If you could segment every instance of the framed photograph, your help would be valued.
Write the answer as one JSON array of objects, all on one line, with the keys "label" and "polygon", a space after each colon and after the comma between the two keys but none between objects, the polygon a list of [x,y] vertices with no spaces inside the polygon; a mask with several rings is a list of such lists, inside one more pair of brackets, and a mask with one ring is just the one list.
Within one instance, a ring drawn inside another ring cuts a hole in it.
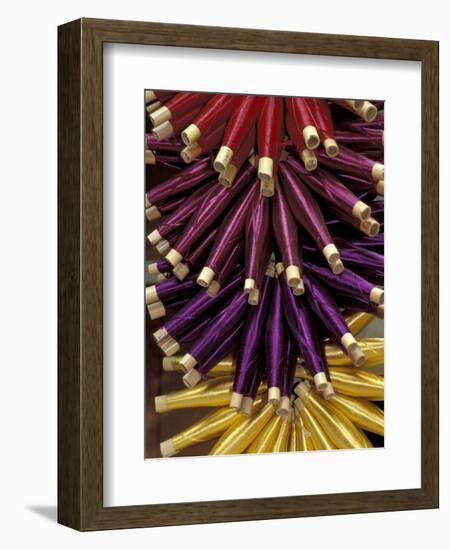
[{"label": "framed photograph", "polygon": [[59,258],[58,521],[79,531],[432,508],[438,504],[438,42],[427,41],[83,19],[59,26],[58,91],[58,252]]}]

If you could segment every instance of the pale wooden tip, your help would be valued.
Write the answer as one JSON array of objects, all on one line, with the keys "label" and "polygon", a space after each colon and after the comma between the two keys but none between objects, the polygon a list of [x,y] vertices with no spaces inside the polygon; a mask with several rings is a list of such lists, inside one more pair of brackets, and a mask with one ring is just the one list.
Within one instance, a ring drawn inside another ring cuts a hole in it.
[{"label": "pale wooden tip", "polygon": [[184,372],[187,372],[191,370],[197,365],[197,361],[193,356],[188,353],[187,353],[180,359],[179,363]]},{"label": "pale wooden tip", "polygon": [[209,287],[209,286],[213,280],[215,275],[215,272],[211,269],[205,265],[197,278],[197,283],[201,286],[205,288]]},{"label": "pale wooden tip", "polygon": [[276,415],[284,417],[288,417],[289,413],[291,409],[291,403],[290,396],[282,396],[279,402],[278,407],[276,411]]},{"label": "pale wooden tip", "polygon": [[145,303],[148,305],[152,303],[160,301],[158,296],[157,291],[155,284],[150,286],[146,287],[145,292]]},{"label": "pale wooden tip", "polygon": [[294,265],[290,265],[286,267],[286,276],[288,284],[290,287],[295,288],[300,285],[301,280],[300,271],[298,266]]},{"label": "pale wooden tip", "polygon": [[241,403],[240,411],[243,415],[247,416],[251,416],[254,401],[253,398],[252,398],[248,396],[244,396],[242,400],[242,405]]},{"label": "pale wooden tip", "polygon": [[264,182],[268,182],[273,179],[273,171],[274,163],[272,158],[268,157],[260,157],[258,163],[258,178]]},{"label": "pale wooden tip", "polygon": [[278,403],[280,399],[280,388],[278,387],[270,387],[268,390],[268,401],[273,404],[278,404]]},{"label": "pale wooden tip", "polygon": [[293,289],[293,293],[295,296],[299,296],[304,294],[305,290],[304,283],[302,279],[301,279],[298,285],[294,288]]},{"label": "pale wooden tip", "polygon": [[322,391],[327,386],[328,382],[327,378],[324,372],[320,372],[316,374],[315,374],[313,378],[315,386],[318,391]]},{"label": "pale wooden tip", "polygon": [[183,256],[178,252],[174,249],[173,248],[168,251],[168,252],[165,257],[168,262],[174,267],[183,260]]},{"label": "pale wooden tip", "polygon": [[185,387],[191,388],[195,386],[200,382],[202,378],[201,376],[195,368],[194,368],[190,370],[182,377],[183,383],[187,386]]},{"label": "pale wooden tip", "polygon": [[149,115],[149,118],[151,122],[154,127],[157,127],[170,120],[171,118],[171,113],[169,109],[165,106],[162,106]]},{"label": "pale wooden tip", "polygon": [[384,165],[380,163],[375,163],[372,168],[371,173],[373,180],[377,181],[380,180],[384,180]]},{"label": "pale wooden tip", "polygon": [[228,147],[223,144],[220,148],[218,153],[214,161],[213,165],[214,169],[218,172],[223,172],[230,163],[232,159],[233,155],[233,151]]},{"label": "pale wooden tip", "polygon": [[158,265],[157,262],[151,262],[153,263],[149,263],[147,267],[148,273],[153,274],[160,274],[158,269]]},{"label": "pale wooden tip", "polygon": [[311,150],[316,149],[320,143],[320,139],[317,130],[314,126],[310,125],[305,127],[302,132],[302,133],[306,147]]},{"label": "pale wooden tip", "polygon": [[221,172],[218,179],[220,184],[222,184],[224,187],[228,188],[232,187],[232,185],[236,176],[238,171],[236,166],[234,164],[230,163],[223,172]]},{"label": "pale wooden tip", "polygon": [[182,262],[180,262],[174,267],[173,272],[175,276],[178,280],[183,281],[190,271],[190,269],[188,265]]},{"label": "pale wooden tip", "polygon": [[181,132],[181,138],[184,144],[188,146],[191,145],[199,140],[201,136],[201,132],[199,128],[194,124],[191,124]]},{"label": "pale wooden tip", "polygon": [[152,231],[147,237],[150,243],[154,246],[163,238],[160,234],[158,230],[159,229],[156,229]]},{"label": "pale wooden tip", "polygon": [[315,156],[314,152],[308,149],[304,149],[301,154],[301,158],[307,171],[314,171],[317,167],[318,163],[317,161],[317,157]]},{"label": "pale wooden tip", "polygon": [[328,138],[324,140],[323,145],[327,156],[331,157],[335,157],[337,156],[339,152],[339,148],[337,143],[334,139],[330,138]]},{"label": "pale wooden tip", "polygon": [[378,221],[371,217],[366,220],[360,223],[360,230],[365,234],[368,236],[375,236],[379,233],[380,229],[380,225]]},{"label": "pale wooden tip", "polygon": [[244,292],[249,293],[255,288],[255,284],[256,284],[255,280],[251,278],[246,278],[244,284]]},{"label": "pale wooden tip", "polygon": [[162,105],[160,101],[155,101],[147,105],[146,106],[146,110],[149,115],[161,107]]},{"label": "pale wooden tip", "polygon": [[161,217],[161,213],[160,212],[156,206],[150,206],[152,207],[146,209],[145,212],[148,221],[153,221],[160,218]]},{"label": "pale wooden tip", "polygon": [[331,265],[330,265],[332,272],[336,275],[337,275],[341,274],[344,270],[344,266],[343,262],[339,259],[338,261]]},{"label": "pale wooden tip", "polygon": [[221,285],[217,280],[213,280],[209,286],[207,292],[210,297],[215,297],[219,291],[221,287]]},{"label": "pale wooden tip", "polygon": [[169,439],[165,441],[160,443],[160,448],[161,456],[165,458],[173,456],[178,453],[177,452],[172,439]]},{"label": "pale wooden tip", "polygon": [[165,239],[161,239],[156,245],[155,247],[159,254],[163,256],[169,251],[170,247],[170,242]]},{"label": "pale wooden tip", "polygon": [[160,347],[165,354],[165,355],[170,356],[171,356],[175,354],[180,350],[180,346],[178,342],[173,338],[169,336],[161,342]]},{"label": "pale wooden tip", "polygon": [[232,391],[232,395],[230,400],[229,407],[232,408],[239,410],[241,407],[243,399],[243,395]]},{"label": "pale wooden tip", "polygon": [[341,342],[348,355],[352,361],[355,366],[360,367],[364,364],[365,360],[365,356],[352,334],[349,332],[342,336]]},{"label": "pale wooden tip", "polygon": [[172,125],[168,120],[160,125],[153,128],[152,133],[158,141],[171,137],[174,133],[174,129]]},{"label": "pale wooden tip", "polygon": [[146,90],[144,94],[145,102],[146,103],[150,103],[156,100],[156,96],[153,90]]},{"label": "pale wooden tip", "polygon": [[183,161],[188,164],[190,163],[202,153],[202,149],[200,145],[197,143],[193,143],[193,144],[186,146],[180,153],[180,155]]},{"label": "pale wooden tip", "polygon": [[151,320],[154,320],[165,316],[166,315],[166,311],[164,306],[162,302],[155,302],[148,305],[147,308]]},{"label": "pale wooden tip", "polygon": [[169,337],[167,330],[163,327],[162,327],[153,333],[153,337],[155,341],[158,346],[167,338]]},{"label": "pale wooden tip", "polygon": [[325,388],[323,388],[321,392],[323,399],[328,400],[332,399],[335,395],[335,392],[333,387],[331,383],[329,382],[328,382]]},{"label": "pale wooden tip", "polygon": [[352,215],[362,221],[364,221],[368,219],[371,215],[371,207],[359,200],[354,204],[352,211]]},{"label": "pale wooden tip", "polygon": [[146,166],[147,165],[155,165],[156,163],[156,159],[155,155],[152,150],[146,148],[144,158]]},{"label": "pale wooden tip", "polygon": [[151,207],[152,206],[153,206],[148,199],[147,194],[145,194],[145,207],[146,209]]},{"label": "pale wooden tip", "polygon": [[384,196],[384,179],[379,179],[381,180],[378,180],[375,186],[375,188],[378,194]]},{"label": "pale wooden tip", "polygon": [[248,303],[253,306],[257,306],[259,303],[260,297],[260,293],[259,289],[255,288],[251,290],[248,295]]},{"label": "pale wooden tip", "polygon": [[277,274],[278,275],[282,275],[280,274],[284,272],[284,266],[282,262],[277,262],[275,266],[275,270]]},{"label": "pale wooden tip", "polygon": [[164,357],[162,360],[162,367],[164,371],[168,372],[172,372],[178,369],[175,368],[175,362],[173,358],[169,357]]},{"label": "pale wooden tip", "polygon": [[306,380],[296,385],[294,389],[295,394],[301,399],[303,400],[307,395],[310,391],[311,387],[310,383]]},{"label": "pale wooden tip", "polygon": [[380,288],[376,287],[373,287],[370,293],[370,301],[378,305],[384,305],[384,290]]},{"label": "pale wooden tip", "polygon": [[167,396],[165,395],[158,395],[160,396],[155,396],[154,402],[155,406],[155,409],[157,413],[165,412],[169,410]]},{"label": "pale wooden tip", "polygon": [[269,198],[273,196],[275,192],[275,182],[273,178],[269,180],[265,180],[261,179],[260,182],[260,192],[262,196]]},{"label": "pale wooden tip", "polygon": [[373,121],[376,117],[378,113],[377,107],[368,101],[364,101],[362,106],[361,107],[357,109],[359,114],[362,118],[368,122],[369,122]]},{"label": "pale wooden tip", "polygon": [[330,266],[337,263],[340,258],[339,252],[335,245],[332,243],[330,243],[324,247],[322,251],[322,252]]}]

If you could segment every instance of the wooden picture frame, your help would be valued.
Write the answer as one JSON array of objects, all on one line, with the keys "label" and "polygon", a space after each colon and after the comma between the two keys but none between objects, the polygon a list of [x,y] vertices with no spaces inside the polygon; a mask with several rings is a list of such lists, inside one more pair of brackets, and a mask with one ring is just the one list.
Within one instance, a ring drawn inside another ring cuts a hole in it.
[{"label": "wooden picture frame", "polygon": [[[104,529],[174,525],[433,508],[438,505],[438,43],[431,41],[332,35],[91,19],[82,19],[60,26],[58,34],[58,255],[59,259],[58,392],[58,522],[82,531]],[[102,46],[107,42],[351,57],[419,61],[422,67],[422,407],[421,487],[416,489],[222,501],[111,507],[103,506],[102,310]]]}]

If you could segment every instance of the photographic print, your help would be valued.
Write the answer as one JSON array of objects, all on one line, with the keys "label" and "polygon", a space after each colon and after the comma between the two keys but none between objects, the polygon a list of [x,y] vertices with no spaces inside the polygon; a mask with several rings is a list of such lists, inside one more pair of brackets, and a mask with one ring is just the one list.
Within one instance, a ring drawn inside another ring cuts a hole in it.
[{"label": "photographic print", "polygon": [[384,443],[384,101],[376,100],[293,97],[145,90],[145,169],[146,339],[146,419],[145,444],[146,458],[320,451],[382,447]]}]

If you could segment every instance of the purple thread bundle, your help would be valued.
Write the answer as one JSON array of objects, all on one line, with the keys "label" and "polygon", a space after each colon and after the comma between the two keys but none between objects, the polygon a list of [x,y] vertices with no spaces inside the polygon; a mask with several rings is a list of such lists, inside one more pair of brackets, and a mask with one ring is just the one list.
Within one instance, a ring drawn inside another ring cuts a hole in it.
[{"label": "purple thread bundle", "polygon": [[308,233],[314,240],[320,252],[327,245],[334,242],[326,226],[323,216],[317,203],[308,190],[293,171],[289,169],[289,165],[285,162],[280,162],[279,168],[283,189],[290,206],[293,214],[299,224],[303,226]]},{"label": "purple thread bundle", "polygon": [[236,365],[233,392],[244,395],[254,374],[255,369],[259,368],[261,361],[261,344],[264,332],[263,328],[266,319],[271,297],[272,288],[274,281],[273,277],[266,276],[262,289],[260,302],[257,307],[252,307],[249,312],[243,330],[236,357]]},{"label": "purple thread bundle", "polygon": [[265,363],[268,388],[274,387],[281,388],[282,374],[286,364],[286,358],[288,335],[283,312],[282,295],[280,279],[278,278],[274,281],[271,303],[268,312],[265,334]]},{"label": "purple thread bundle", "polygon": [[340,146],[340,153],[335,157],[328,157],[322,150],[317,150],[316,155],[320,165],[326,166],[332,170],[348,174],[355,175],[362,178],[372,179],[372,169],[375,163],[373,160],[344,146]]},{"label": "purple thread bundle", "polygon": [[[260,272],[259,265],[260,259],[264,256],[263,251],[267,242],[269,235],[270,203],[269,199],[257,193],[255,189],[250,200],[250,204],[244,206],[243,213],[246,217],[245,230],[245,275],[246,279],[252,279],[256,281]],[[256,186],[256,182],[252,185]]]},{"label": "purple thread bundle", "polygon": [[243,258],[244,244],[242,240],[234,245],[233,250],[229,253],[221,267],[215,275],[215,279],[219,284],[221,286],[226,282],[231,274],[234,270],[241,262]]},{"label": "purple thread bundle", "polygon": [[299,244],[299,237],[298,226],[293,216],[283,190],[281,186],[279,186],[272,200],[274,201],[271,220],[276,244],[281,255],[282,261],[285,267],[293,265],[299,267],[300,271],[302,266],[301,256]]},{"label": "purple thread bundle", "polygon": [[173,298],[178,297],[178,298],[191,295],[199,289],[194,278],[191,277],[182,282],[175,278],[168,279],[168,280],[159,282],[155,285],[158,298],[164,304],[169,303]]},{"label": "purple thread bundle", "polygon": [[287,342],[285,360],[281,374],[280,392],[281,396],[291,396],[297,362],[298,352],[295,344],[292,338],[288,338]]},{"label": "purple thread bundle", "polygon": [[255,179],[248,187],[224,219],[219,228],[215,240],[205,264],[208,267],[215,272],[219,271],[224,264],[227,258],[242,238],[244,227],[246,214],[252,203],[254,198],[257,194],[257,180]]},{"label": "purple thread bundle", "polygon": [[289,328],[289,332],[304,360],[306,368],[310,371],[313,376],[321,372],[325,372],[326,367],[324,363],[318,332],[314,326],[311,316],[306,306],[304,296],[298,297],[293,295],[287,283],[285,274],[284,272],[279,275],[281,285],[284,308],[283,309],[284,316],[286,323]]},{"label": "purple thread bundle", "polygon": [[234,292],[242,285],[242,273],[238,273],[227,285],[222,288],[214,298],[211,298],[204,289],[199,290],[189,302],[173,317],[165,323],[164,327],[169,335],[174,339],[178,339],[181,335],[186,333],[194,325],[207,314],[210,318],[210,312],[219,306]]},{"label": "purple thread bundle", "polygon": [[162,202],[175,195],[192,191],[197,186],[205,183],[215,176],[215,172],[210,165],[209,157],[195,163],[166,180],[147,192],[146,197],[150,204],[157,206],[159,202]]},{"label": "purple thread bundle", "polygon": [[184,257],[189,252],[191,248],[204,234],[212,225],[216,224],[218,219],[222,216],[231,204],[243,191],[254,174],[255,169],[249,162],[246,167],[241,171],[231,190],[219,185],[213,187],[200,205],[196,214],[193,216],[181,235],[177,240],[173,248]]}]

